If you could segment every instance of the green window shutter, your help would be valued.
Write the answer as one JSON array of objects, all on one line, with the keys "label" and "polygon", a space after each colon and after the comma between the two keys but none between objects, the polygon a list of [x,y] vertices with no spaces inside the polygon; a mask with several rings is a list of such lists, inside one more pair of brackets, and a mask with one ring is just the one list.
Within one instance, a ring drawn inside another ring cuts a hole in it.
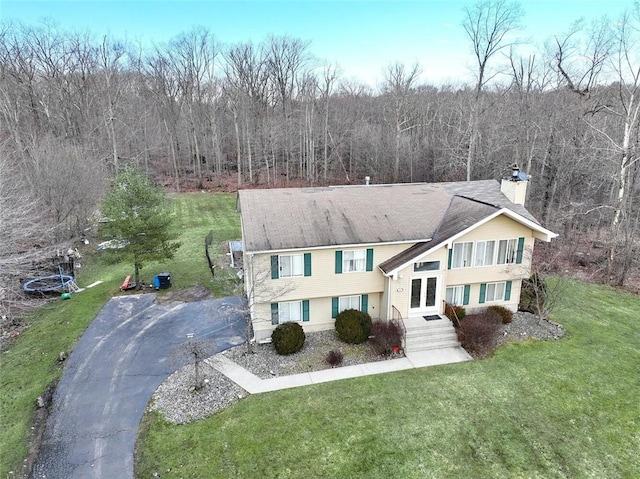
[{"label": "green window shutter", "polygon": [[363,294],[362,296],[361,294],[361,311],[365,313],[368,313],[368,296],[367,294]]},{"label": "green window shutter", "polygon": [[453,247],[452,245],[448,252],[448,265],[447,269],[451,269],[452,261]]},{"label": "green window shutter", "polygon": [[505,285],[505,301],[506,301],[510,300],[511,294],[512,285],[512,281],[507,281]]},{"label": "green window shutter", "polygon": [[304,256],[304,276],[311,276],[311,253],[305,253]]},{"label": "green window shutter", "polygon": [[272,255],[271,258],[271,278],[274,279],[278,279],[279,277],[279,265],[278,256],[276,255]]},{"label": "green window shutter", "polygon": [[338,249],[335,253],[335,273],[337,274],[341,274],[342,272],[342,251]]},{"label": "green window shutter", "polygon": [[366,271],[372,271],[373,269],[373,255],[374,251],[373,248],[368,248],[366,251]]},{"label": "green window shutter", "polygon": [[516,262],[517,264],[521,264],[523,259],[524,246],[525,238],[521,236],[518,240],[516,256]]},{"label": "green window shutter", "polygon": [[271,324],[276,326],[279,322],[278,309],[278,303],[271,303]]},{"label": "green window shutter", "polygon": [[309,321],[309,300],[303,300],[302,303],[302,319],[305,323]]},{"label": "green window shutter", "polygon": [[469,304],[470,296],[470,285],[464,285],[463,300],[463,305],[467,305]]},{"label": "green window shutter", "polygon": [[339,305],[339,301],[338,297],[333,297],[332,300],[332,318],[336,318],[338,314]]},{"label": "green window shutter", "polygon": [[480,286],[480,288],[479,303],[481,304],[485,303],[486,291],[486,283],[482,283]]}]

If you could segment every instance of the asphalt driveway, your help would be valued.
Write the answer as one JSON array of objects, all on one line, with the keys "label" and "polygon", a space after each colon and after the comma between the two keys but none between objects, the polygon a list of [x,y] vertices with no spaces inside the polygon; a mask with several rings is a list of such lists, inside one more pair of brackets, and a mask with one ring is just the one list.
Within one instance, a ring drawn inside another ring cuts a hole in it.
[{"label": "asphalt driveway", "polygon": [[108,478],[133,479],[133,455],[138,427],[148,401],[155,390],[177,367],[169,358],[173,347],[187,340],[187,336],[193,334],[193,339],[212,339],[218,352],[242,343],[243,323],[240,298],[228,298],[189,303],[154,304],[155,293],[112,298],[104,307],[82,336],[69,359],[55,393],[51,413],[47,422],[39,455],[32,472],[31,478],[62,479]]}]

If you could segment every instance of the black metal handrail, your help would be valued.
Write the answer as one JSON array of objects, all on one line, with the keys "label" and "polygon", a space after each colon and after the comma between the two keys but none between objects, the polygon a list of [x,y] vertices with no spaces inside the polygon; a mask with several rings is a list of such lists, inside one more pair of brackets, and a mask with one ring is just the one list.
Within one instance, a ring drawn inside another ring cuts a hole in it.
[{"label": "black metal handrail", "polygon": [[393,321],[397,324],[401,331],[403,345],[406,346],[406,330],[401,313],[400,312],[396,307],[392,305],[392,321]]}]

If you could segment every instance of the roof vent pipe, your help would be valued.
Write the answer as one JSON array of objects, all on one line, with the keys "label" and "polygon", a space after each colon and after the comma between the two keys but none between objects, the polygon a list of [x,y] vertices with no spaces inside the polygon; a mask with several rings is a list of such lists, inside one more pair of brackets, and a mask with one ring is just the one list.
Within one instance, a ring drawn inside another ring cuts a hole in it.
[{"label": "roof vent pipe", "polygon": [[370,176],[365,176],[365,185],[370,185]]}]

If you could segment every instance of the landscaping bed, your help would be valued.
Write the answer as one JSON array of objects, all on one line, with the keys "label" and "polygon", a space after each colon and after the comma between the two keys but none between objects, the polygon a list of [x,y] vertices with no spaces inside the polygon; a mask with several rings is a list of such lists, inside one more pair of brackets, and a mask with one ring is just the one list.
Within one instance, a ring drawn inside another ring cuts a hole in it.
[{"label": "landscaping bed", "polygon": [[[338,338],[334,330],[306,334],[305,344],[299,352],[287,356],[277,355],[272,344],[259,344],[254,346],[252,353],[248,353],[246,344],[225,351],[221,354],[262,379],[328,369],[332,367],[325,359],[330,350],[340,351],[343,355],[341,367],[401,357],[398,353],[388,357],[377,355],[369,342],[355,345],[345,343]],[[182,424],[192,422],[206,417],[230,406],[249,394],[213,367],[216,356],[210,358],[204,369],[203,375],[205,383],[202,389],[195,391],[191,386],[194,382],[194,369],[192,365],[182,368],[167,379],[158,389],[151,400],[150,409],[161,413],[165,420],[174,424]],[[502,326],[497,344],[503,344],[510,341],[559,339],[566,334],[564,328],[559,324],[539,318],[529,313],[519,312],[514,314],[512,322]]]}]

